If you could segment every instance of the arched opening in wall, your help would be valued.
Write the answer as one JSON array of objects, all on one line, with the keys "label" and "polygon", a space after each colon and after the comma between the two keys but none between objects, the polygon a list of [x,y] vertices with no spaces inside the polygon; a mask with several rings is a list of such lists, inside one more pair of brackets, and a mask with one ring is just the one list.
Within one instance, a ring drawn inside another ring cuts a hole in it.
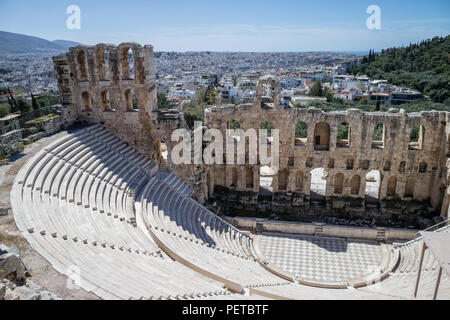
[{"label": "arched opening in wall", "polygon": [[111,91],[107,91],[109,92],[109,96],[110,106],[112,111],[115,111],[116,107],[116,103],[113,95]]},{"label": "arched opening in wall", "polygon": [[296,190],[299,191],[303,191],[303,179],[304,175],[302,171],[298,171],[296,174]]},{"label": "arched opening in wall", "polygon": [[288,179],[288,174],[287,169],[280,169],[278,173],[278,187],[279,191],[287,191]]},{"label": "arched opening in wall", "polygon": [[344,175],[340,173],[338,173],[335,175],[334,192],[336,194],[342,194],[343,192],[344,179]]},{"label": "arched opening in wall", "polygon": [[264,120],[262,123],[261,128],[267,130],[268,143],[270,143],[273,141],[272,132],[273,128],[274,130],[274,126],[271,121],[267,120]]},{"label": "arched opening in wall", "polygon": [[261,103],[262,101],[262,107],[274,107],[275,97],[275,89],[273,85],[273,84],[266,83],[262,85],[262,97]]},{"label": "arched opening in wall", "polygon": [[351,184],[351,194],[354,195],[359,195],[360,191],[360,189],[361,177],[358,175],[356,175],[352,177]]},{"label": "arched opening in wall", "polygon": [[95,52],[97,69],[98,73],[99,80],[109,80],[109,62],[107,49],[103,47],[98,47]]},{"label": "arched opening in wall", "polygon": [[366,174],[366,183],[365,192],[366,202],[369,201],[378,201],[379,199],[380,190],[381,184],[381,175],[380,171],[376,170],[372,170]]},{"label": "arched opening in wall", "polygon": [[254,179],[253,168],[251,167],[247,167],[246,170],[246,188],[251,189],[253,189],[254,185],[253,180]]},{"label": "arched opening in wall", "polygon": [[108,90],[105,90],[101,92],[101,96],[102,106],[104,111],[111,111],[112,107],[111,109],[110,95],[111,96]]},{"label": "arched opening in wall", "polygon": [[400,173],[404,173],[406,169],[406,163],[407,162],[404,161],[400,162],[399,167],[399,169],[398,169]]},{"label": "arched opening in wall", "polygon": [[372,138],[372,148],[375,149],[379,149],[384,148],[385,144],[385,128],[384,124],[380,123],[375,126]]},{"label": "arched opening in wall", "polygon": [[404,197],[407,198],[412,198],[414,197],[415,181],[414,177],[410,176],[411,177],[408,177],[406,181],[405,188]]},{"label": "arched opening in wall", "polygon": [[393,176],[389,178],[387,188],[387,196],[394,197],[396,194],[397,182],[397,178],[394,176]]},{"label": "arched opening in wall", "polygon": [[329,150],[329,149],[330,127],[328,123],[322,122],[317,124],[316,123],[314,134],[314,142],[315,150]]},{"label": "arched opening in wall", "polygon": [[77,59],[79,74],[79,80],[84,81],[89,81],[89,75],[87,62],[86,55],[84,50],[80,49],[77,54]]},{"label": "arched opening in wall", "polygon": [[130,89],[126,89],[124,93],[124,98],[126,106],[126,110],[129,111],[139,110],[138,103],[134,90]]},{"label": "arched opening in wall", "polygon": [[238,185],[238,170],[235,166],[232,170],[232,182],[231,187],[237,187]]},{"label": "arched opening in wall", "polygon": [[125,80],[133,80],[134,78],[134,58],[133,51],[130,47],[125,47],[121,49],[120,56],[120,61],[122,68],[122,79]]},{"label": "arched opening in wall", "polygon": [[83,111],[91,111],[93,110],[92,105],[92,99],[89,93],[87,92],[83,92],[82,95]]},{"label": "arched opening in wall", "polygon": [[219,165],[215,167],[214,176],[214,181],[215,185],[221,186],[225,186],[226,185],[225,174],[224,166],[221,166]]},{"label": "arched opening in wall", "polygon": [[322,168],[317,168],[311,171],[311,176],[310,197],[313,199],[324,199],[326,195],[326,184],[327,186],[326,178],[327,180],[326,171]]},{"label": "arched opening in wall", "polygon": [[162,159],[167,161],[168,157],[168,150],[167,145],[165,139],[160,139],[160,143],[159,146],[161,158]]},{"label": "arched opening in wall", "polygon": [[420,163],[419,164],[419,173],[426,173],[427,171],[427,167],[428,167],[427,163],[423,162],[422,162]]},{"label": "arched opening in wall", "polygon": [[259,183],[259,194],[264,196],[265,195],[271,195],[273,191],[273,186],[272,188],[274,171],[268,166],[262,166],[259,172],[260,176]]},{"label": "arched opening in wall", "polygon": [[350,127],[348,123],[342,123],[338,125],[337,140],[337,147],[340,148],[348,148],[350,145]]},{"label": "arched opening in wall", "polygon": [[409,149],[412,150],[422,150],[424,141],[425,131],[424,127],[420,125],[416,125],[411,128],[410,135]]},{"label": "arched opening in wall", "polygon": [[307,144],[307,133],[308,127],[306,123],[300,121],[296,123],[295,130],[295,145],[298,146],[306,146]]}]

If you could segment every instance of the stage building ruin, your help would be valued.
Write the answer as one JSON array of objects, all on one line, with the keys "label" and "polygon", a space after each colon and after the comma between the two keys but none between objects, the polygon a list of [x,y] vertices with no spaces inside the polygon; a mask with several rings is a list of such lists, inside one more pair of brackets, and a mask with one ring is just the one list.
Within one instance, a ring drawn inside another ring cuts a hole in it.
[{"label": "stage building ruin", "polygon": [[[271,190],[261,198],[261,165],[192,165],[174,166],[169,159],[174,143],[169,140],[174,129],[187,128],[182,113],[175,110],[163,111],[158,110],[153,46],[133,43],[123,43],[118,46],[103,44],[71,48],[69,52],[53,58],[62,104],[76,113],[80,121],[100,124],[141,153],[154,160],[162,166],[166,166],[166,160],[162,158],[161,144],[165,143],[168,151],[167,168],[193,187],[193,197],[201,202],[216,198],[219,202],[232,208],[261,211],[286,212],[292,215],[319,215],[338,212],[358,216],[378,216],[383,219],[389,219],[396,214],[401,220],[411,214],[420,216],[427,206],[447,218],[450,199],[448,192],[449,178],[450,132],[449,113],[433,111],[407,114],[404,110],[392,109],[387,112],[364,112],[358,109],[335,112],[326,112],[316,108],[303,109],[287,107],[279,104],[280,84],[276,76],[265,76],[260,79],[256,98],[253,103],[212,107],[205,110],[205,127],[219,129],[224,135],[234,122],[242,129],[261,129],[264,122],[270,121],[271,126],[280,131],[280,170],[271,177]],[[311,176],[320,168],[323,192],[316,192],[312,184]],[[419,130],[418,141],[410,141],[411,132],[414,128]],[[304,128],[305,135],[296,134],[296,128]],[[339,136],[337,132],[345,132],[346,136]]]}]

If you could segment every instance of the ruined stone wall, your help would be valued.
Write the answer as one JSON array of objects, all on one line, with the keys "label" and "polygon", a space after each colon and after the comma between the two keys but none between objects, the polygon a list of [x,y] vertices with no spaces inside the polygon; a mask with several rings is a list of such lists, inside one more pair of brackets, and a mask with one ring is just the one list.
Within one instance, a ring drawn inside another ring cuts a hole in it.
[{"label": "ruined stone wall", "polygon": [[[122,140],[157,163],[162,162],[160,145],[162,141],[167,143],[169,154],[174,144],[170,140],[171,134],[174,129],[186,127],[182,114],[177,111],[160,111],[157,107],[157,94],[153,47],[149,45],[142,46],[135,43],[123,43],[118,46],[107,44],[99,44],[95,46],[80,46],[72,48],[66,53],[53,58],[55,70],[57,77],[61,104],[78,115],[78,120],[89,123],[99,123]],[[191,184],[195,184],[196,179],[192,171],[194,166],[173,166],[169,157],[168,162],[169,169]]]},{"label": "ruined stone wall", "polygon": [[[450,126],[447,112],[426,112],[406,114],[403,110],[392,110],[387,113],[378,112],[366,113],[356,109],[339,112],[326,112],[313,108],[306,109],[292,108],[279,105],[280,83],[276,77],[264,76],[259,81],[256,101],[252,104],[214,107],[205,110],[205,127],[220,129],[224,135],[232,120],[238,121],[241,129],[260,129],[264,120],[270,120],[276,129],[280,129],[280,171],[273,178],[273,192],[297,193],[296,201],[301,203],[299,195],[310,197],[311,171],[316,168],[324,168],[326,181],[326,197],[364,198],[367,172],[379,169],[381,176],[379,199],[429,200],[435,208],[442,206],[445,215],[450,202],[448,192],[448,162],[447,157],[450,152]],[[220,186],[239,191],[248,191],[257,195],[259,191],[261,165],[194,165],[174,166],[169,159],[174,143],[169,140],[174,129],[186,127],[182,113],[175,110],[162,112],[157,109],[157,98],[153,46],[143,46],[133,43],[124,43],[118,46],[104,44],[71,48],[68,53],[53,58],[62,104],[75,112],[82,121],[100,123],[121,139],[158,163],[161,159],[160,143],[165,141],[169,153],[168,168],[194,187],[194,196],[201,201],[213,196],[215,187]],[[349,141],[337,141],[338,125],[346,122],[350,128]],[[409,139],[411,128],[418,124],[422,128],[420,141],[411,148]],[[295,138],[295,124],[300,121],[307,124],[307,140]],[[384,125],[383,137],[379,142],[372,139],[374,129],[379,123]],[[272,92],[272,100],[268,101],[264,95],[267,88]],[[133,59],[130,65],[129,53],[131,49]]]},{"label": "ruined stone wall", "polygon": [[[205,123],[207,127],[221,130],[224,134],[232,120],[239,122],[241,129],[259,129],[264,120],[272,121],[273,127],[280,130],[280,171],[273,178],[273,192],[300,192],[310,196],[310,172],[316,168],[324,168],[326,179],[326,196],[364,198],[367,173],[373,170],[380,170],[381,178],[379,199],[430,200],[433,206],[440,206],[448,185],[447,168],[447,154],[449,149],[447,112],[436,112],[406,113],[402,110],[393,109],[386,113],[380,112],[367,113],[355,108],[340,112],[325,112],[316,108],[303,109],[280,106],[276,97],[271,105],[262,104],[259,91],[255,103],[236,106],[213,107],[205,111]],[[259,165],[214,165],[209,171],[214,185],[208,189],[213,190],[215,186],[221,186],[240,191],[259,191]],[[349,140],[343,144],[337,139],[338,125],[348,123],[350,128]],[[295,138],[295,126],[297,122],[307,123],[307,142]],[[422,126],[420,142],[410,147],[410,131],[415,124]],[[384,124],[384,133],[381,141],[373,141],[374,128],[379,124]],[[276,78],[266,78],[264,82],[277,82]],[[249,170],[253,170],[253,175],[246,174]],[[253,178],[253,182],[247,183],[249,178]],[[233,181],[237,177],[237,184]],[[355,182],[359,181],[359,188]]]}]

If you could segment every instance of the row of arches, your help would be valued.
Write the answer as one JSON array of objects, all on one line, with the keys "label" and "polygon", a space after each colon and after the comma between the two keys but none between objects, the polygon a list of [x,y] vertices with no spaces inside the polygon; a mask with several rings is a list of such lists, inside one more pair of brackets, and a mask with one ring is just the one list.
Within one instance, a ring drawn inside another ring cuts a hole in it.
[{"label": "row of arches", "polygon": [[[97,69],[97,75],[100,80],[111,80],[111,73],[109,52],[106,46],[99,46],[95,48],[95,65]],[[135,75],[134,55],[133,48],[125,46],[119,49],[119,59],[121,68],[122,80],[133,80]],[[93,74],[89,67],[85,50],[80,48],[76,54],[76,59],[78,70],[78,79],[81,81],[89,81]]]},{"label": "row of arches", "polygon": [[[371,198],[375,199],[379,199],[380,195],[381,181],[381,172],[377,170],[373,170],[365,175],[366,182],[365,191],[365,196]],[[407,177],[404,190],[403,197],[409,198],[414,196],[415,182],[415,178],[411,176]],[[397,177],[392,176],[388,179],[386,191],[386,196],[391,197],[395,197],[397,194]],[[344,183],[344,176],[342,173],[338,173],[335,175],[334,186],[334,194],[339,195],[343,193]],[[359,175],[354,175],[351,179],[350,183],[351,189],[351,195],[356,195],[360,194],[361,178]],[[326,189],[326,181],[323,183],[325,184],[322,188]]]},{"label": "row of arches", "polygon": [[[311,195],[326,196],[327,180],[326,171],[322,168],[316,168],[310,172],[310,191]],[[367,199],[379,199],[381,186],[381,173],[377,170],[373,170],[365,175],[365,187],[364,194]],[[260,192],[273,192],[272,188],[273,176],[269,167],[261,167],[259,172],[260,180]],[[352,176],[349,182],[350,193],[353,197],[361,194],[361,187],[362,177],[357,174]],[[399,194],[397,177],[391,176],[388,180],[386,188],[386,197],[395,197]],[[340,195],[344,194],[345,178],[343,173],[337,173],[334,177],[334,185],[333,194]],[[415,184],[415,178],[412,176],[408,176],[404,186],[403,198],[414,198]],[[288,191],[288,171],[285,169],[278,171],[277,177],[278,179],[278,191]],[[254,187],[254,173],[252,167],[246,167],[245,172],[245,187],[249,189]],[[304,173],[298,170],[295,174],[295,191],[299,192],[304,191]],[[231,187],[237,187],[239,178],[239,170],[236,168],[232,168],[232,178]]]},{"label": "row of arches", "polygon": [[[125,103],[126,111],[140,110],[139,109],[138,101],[134,89],[125,89],[123,92],[123,96],[122,98]],[[100,99],[102,111],[115,111],[116,107],[117,106],[113,95],[110,90],[105,90],[100,93]],[[81,97],[83,106],[83,110],[88,112],[93,110],[93,100],[89,92],[85,91],[86,92],[82,92]]]},{"label": "row of arches", "polygon": [[[325,122],[320,122],[315,125],[314,132],[314,146],[315,150],[322,150],[326,151],[330,149],[330,125]],[[411,150],[422,150],[425,136],[425,128],[421,125],[415,125],[411,127],[410,133],[409,148]],[[336,148],[346,148],[350,147],[351,131],[351,127],[348,123],[344,122],[338,125],[337,131]],[[304,122],[298,121],[295,126],[295,146],[306,146],[308,143],[308,125]],[[385,136],[386,132],[384,124],[380,123],[375,126],[372,136],[372,148],[376,149],[385,147]],[[261,129],[267,129],[268,133],[268,137],[271,137],[271,130],[275,128],[272,122],[268,120],[264,120],[261,124]],[[240,129],[240,123],[235,120],[228,121],[228,129]]]}]

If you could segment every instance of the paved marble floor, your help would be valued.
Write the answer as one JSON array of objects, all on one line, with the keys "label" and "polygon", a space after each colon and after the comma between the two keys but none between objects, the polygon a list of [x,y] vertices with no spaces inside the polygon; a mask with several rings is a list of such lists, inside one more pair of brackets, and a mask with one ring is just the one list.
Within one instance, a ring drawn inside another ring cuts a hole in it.
[{"label": "paved marble floor", "polygon": [[321,281],[343,281],[353,279],[371,272],[380,265],[381,259],[381,249],[380,245],[361,242],[350,241],[346,241],[342,239],[295,235],[282,235],[267,233],[260,235],[259,246],[262,252],[269,261],[275,264],[290,274],[312,280]]}]

